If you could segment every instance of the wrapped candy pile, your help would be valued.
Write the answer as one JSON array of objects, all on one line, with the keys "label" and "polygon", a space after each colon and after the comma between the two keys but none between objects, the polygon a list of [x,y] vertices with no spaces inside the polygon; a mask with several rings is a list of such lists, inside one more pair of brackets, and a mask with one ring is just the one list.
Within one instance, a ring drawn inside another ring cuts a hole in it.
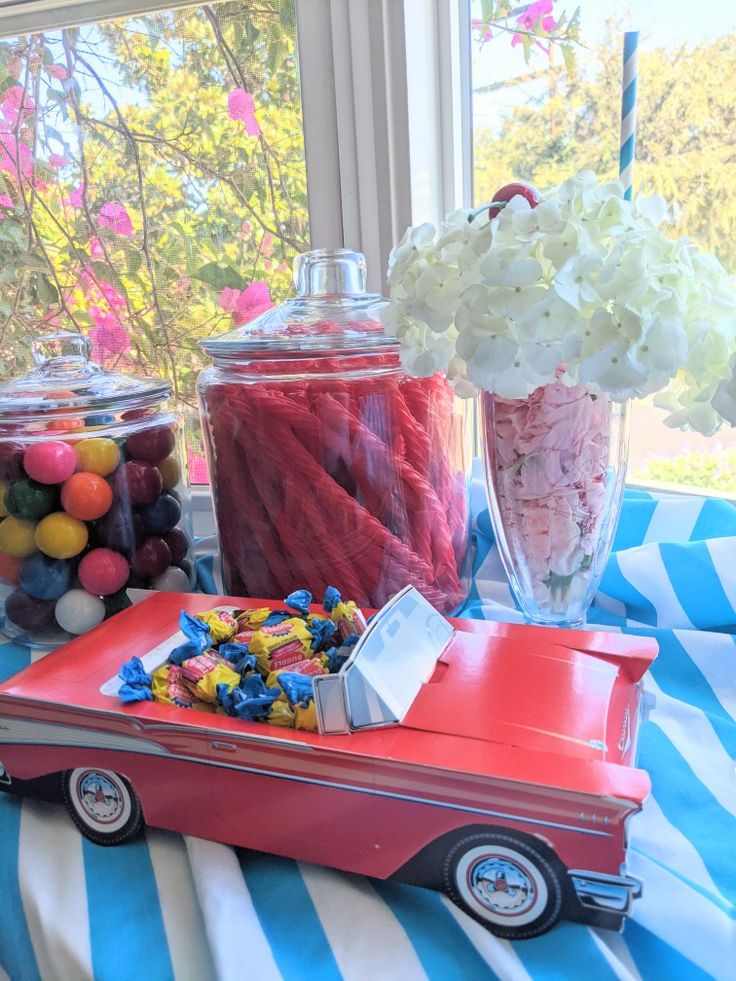
[{"label": "wrapped candy pile", "polygon": [[311,613],[312,594],[303,588],[292,593],[283,602],[288,609],[213,610],[193,615],[181,612],[180,629],[188,639],[170,652],[168,660],[150,675],[136,656],[121,666],[119,696],[124,703],[147,700],[299,729],[318,730],[313,691],[313,677],[340,671],[367,623],[354,601],[343,601],[337,589],[328,586],[323,605],[324,615]]}]

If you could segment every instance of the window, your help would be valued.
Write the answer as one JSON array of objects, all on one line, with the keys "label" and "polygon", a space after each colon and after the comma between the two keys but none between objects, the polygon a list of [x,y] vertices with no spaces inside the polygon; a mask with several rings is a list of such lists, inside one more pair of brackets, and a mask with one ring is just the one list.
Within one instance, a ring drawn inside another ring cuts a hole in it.
[{"label": "window", "polygon": [[90,336],[94,357],[109,369],[169,377],[187,428],[192,481],[205,482],[195,391],[196,374],[208,359],[199,351],[197,339],[247,321],[291,292],[291,259],[310,245],[304,137],[296,49],[296,12],[294,0],[210,4],[4,38],[0,45],[0,371],[7,377],[27,368],[27,340],[41,332],[72,325]]},{"label": "window", "polygon": [[[475,205],[491,199],[495,190],[512,179],[524,178],[544,187],[588,167],[602,177],[617,175],[620,108],[622,31],[635,28],[641,30],[635,191],[660,194],[680,203],[671,234],[690,236],[719,257],[728,270],[736,270],[736,159],[733,155],[736,8],[710,0],[694,5],[683,0],[657,0],[635,5],[636,17],[622,14],[618,0],[579,0],[579,4],[548,0],[515,6],[490,0],[472,0],[473,89],[473,168]],[[736,432],[726,426],[714,439],[670,429],[663,424],[664,413],[646,400],[633,405],[629,481],[653,480],[736,492]]]}]

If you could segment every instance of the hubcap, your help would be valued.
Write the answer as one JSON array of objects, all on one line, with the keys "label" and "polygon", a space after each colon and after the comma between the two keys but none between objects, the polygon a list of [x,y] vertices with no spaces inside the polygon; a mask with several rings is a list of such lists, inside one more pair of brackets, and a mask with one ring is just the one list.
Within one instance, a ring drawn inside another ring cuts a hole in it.
[{"label": "hubcap", "polygon": [[120,818],[125,807],[125,800],[122,787],[105,774],[94,771],[87,771],[77,783],[77,796],[82,809],[94,822],[105,825],[113,823]]},{"label": "hubcap", "polygon": [[494,915],[501,916],[516,917],[528,911],[537,900],[537,891],[531,874],[520,864],[498,855],[486,855],[469,866],[467,873],[467,882],[468,890],[481,905]]}]

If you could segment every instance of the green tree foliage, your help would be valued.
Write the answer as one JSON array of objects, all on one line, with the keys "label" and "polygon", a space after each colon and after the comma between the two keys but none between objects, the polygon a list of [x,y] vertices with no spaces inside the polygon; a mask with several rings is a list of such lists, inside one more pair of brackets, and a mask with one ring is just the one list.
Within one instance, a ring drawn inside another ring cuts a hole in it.
[{"label": "green tree foliage", "polygon": [[662,457],[653,457],[640,466],[634,475],[635,479],[639,480],[704,488],[714,491],[724,491],[736,495],[736,449],[721,450],[714,452],[698,451],[679,455],[670,458]]},{"label": "green tree foliage", "polygon": [[108,366],[171,377],[179,403],[192,421],[197,417],[193,383],[205,359],[196,345],[199,338],[243,322],[291,291],[290,259],[309,245],[300,97],[295,57],[294,0],[260,0],[256,3],[220,3],[43,35],[21,37],[0,45],[0,373],[14,375],[28,360],[27,340],[52,327],[75,328],[90,334],[96,356]]},{"label": "green tree foliage", "polygon": [[[730,35],[705,44],[674,49],[643,47],[639,56],[638,117],[634,193],[658,193],[678,204],[676,219],[669,229],[672,235],[689,235],[718,256],[727,268],[736,272],[736,37]],[[475,132],[475,196],[477,205],[492,200],[494,190],[513,179],[527,179],[544,188],[588,167],[601,177],[616,177],[618,170],[621,71],[620,30],[610,27],[607,38],[586,56],[586,67],[569,76],[552,63],[535,74],[536,99],[513,110],[497,132]]]}]

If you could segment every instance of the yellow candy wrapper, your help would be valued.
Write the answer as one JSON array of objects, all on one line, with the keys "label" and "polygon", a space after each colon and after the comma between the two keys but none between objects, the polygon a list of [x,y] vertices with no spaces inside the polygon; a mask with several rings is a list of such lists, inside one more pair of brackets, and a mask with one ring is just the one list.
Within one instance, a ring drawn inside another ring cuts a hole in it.
[{"label": "yellow candy wrapper", "polygon": [[272,611],[267,607],[241,611],[237,613],[238,630],[239,632],[245,628],[254,630],[261,627]]},{"label": "yellow candy wrapper", "polygon": [[299,730],[318,731],[318,723],[315,703],[314,699],[310,699],[306,707],[297,704],[294,708],[294,728]]},{"label": "yellow candy wrapper", "polygon": [[193,708],[205,711],[212,712],[214,707],[196,698],[184,683],[182,677],[182,669],[177,664],[165,663],[152,674],[152,681],[151,690],[155,701],[183,708]]},{"label": "yellow candy wrapper", "polygon": [[196,619],[204,623],[208,626],[212,643],[217,644],[233,639],[238,630],[238,622],[234,616],[230,612],[223,610],[212,610],[199,613],[194,615]]},{"label": "yellow candy wrapper", "polygon": [[266,720],[268,724],[291,728],[294,726],[294,712],[286,700],[280,697],[273,702]]},{"label": "yellow candy wrapper", "polygon": [[218,684],[224,684],[231,688],[236,686],[240,683],[241,677],[234,669],[232,663],[223,658],[214,650],[210,649],[202,654],[189,659],[183,663],[181,669],[183,682],[196,697],[213,705],[217,703],[217,688]]},{"label": "yellow candy wrapper", "polygon": [[287,667],[274,670],[269,673],[266,680],[266,687],[275,687],[278,683],[278,678],[284,671],[296,673],[309,676],[316,676],[323,675],[328,673],[324,663],[326,659],[322,656],[303,660]]},{"label": "yellow candy wrapper", "polygon": [[274,670],[287,667],[306,659],[311,651],[312,635],[306,623],[300,617],[293,617],[274,625],[260,628],[249,642],[249,650],[256,658],[257,667],[264,677]]},{"label": "yellow candy wrapper", "polygon": [[340,643],[344,643],[347,638],[353,634],[360,636],[368,628],[364,617],[354,601],[341,602],[335,605],[334,609],[330,612],[330,616],[337,629],[337,633]]}]

